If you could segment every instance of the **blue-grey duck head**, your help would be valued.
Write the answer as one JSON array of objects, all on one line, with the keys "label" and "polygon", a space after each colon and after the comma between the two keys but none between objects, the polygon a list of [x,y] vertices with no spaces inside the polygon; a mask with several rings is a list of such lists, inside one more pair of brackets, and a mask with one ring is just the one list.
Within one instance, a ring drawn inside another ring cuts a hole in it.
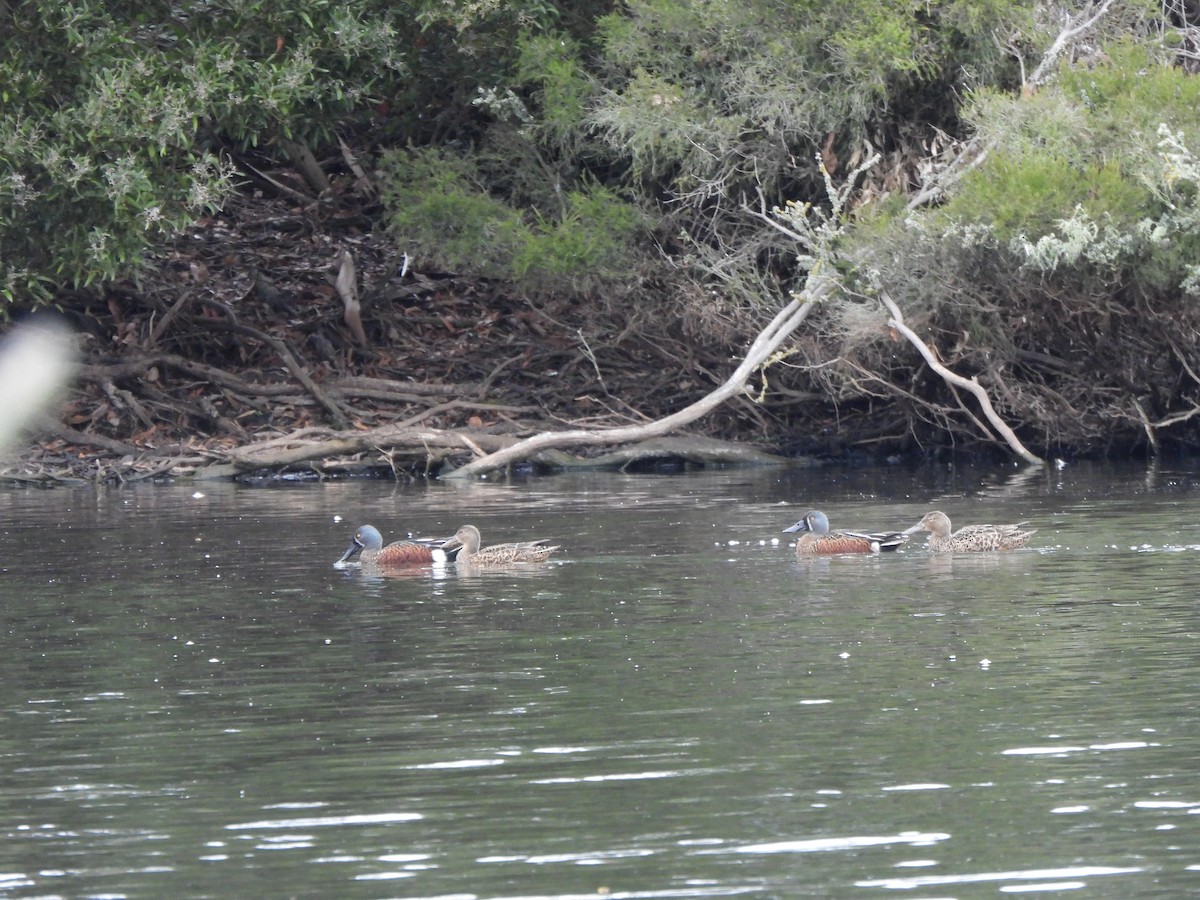
[{"label": "blue-grey duck head", "polygon": [[817,510],[809,510],[802,519],[793,525],[783,530],[784,533],[790,533],[806,531],[816,534],[827,534],[829,530],[829,523],[825,514]]},{"label": "blue-grey duck head", "polygon": [[372,525],[363,525],[357,529],[350,544],[338,562],[346,562],[364,550],[379,550],[383,547],[382,534]]}]

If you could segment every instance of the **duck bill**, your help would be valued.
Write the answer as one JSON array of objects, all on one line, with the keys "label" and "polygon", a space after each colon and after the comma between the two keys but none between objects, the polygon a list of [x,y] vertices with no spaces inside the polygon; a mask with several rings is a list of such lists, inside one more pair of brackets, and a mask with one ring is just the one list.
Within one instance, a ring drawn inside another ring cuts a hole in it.
[{"label": "duck bill", "polygon": [[926,529],[923,523],[919,523],[901,532],[902,535],[906,536],[926,530]]},{"label": "duck bill", "polygon": [[337,561],[337,563],[342,563],[348,561],[360,552],[364,548],[356,540],[352,540],[350,544],[342,555]]},{"label": "duck bill", "polygon": [[809,530],[806,520],[801,520],[793,525],[782,530],[782,533],[794,533]]}]

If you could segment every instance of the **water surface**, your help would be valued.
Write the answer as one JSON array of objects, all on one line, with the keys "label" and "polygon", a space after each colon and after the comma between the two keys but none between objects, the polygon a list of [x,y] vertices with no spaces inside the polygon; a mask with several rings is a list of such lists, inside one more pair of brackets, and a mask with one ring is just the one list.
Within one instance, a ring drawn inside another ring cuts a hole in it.
[{"label": "water surface", "polygon": [[[1179,465],[1146,469],[1074,466],[1050,473],[1009,470],[727,471],[668,476],[562,476],[521,484],[337,484],[258,488],[223,485],[0,491],[3,590],[0,677],[0,896],[340,896],[430,898],[1004,896],[1013,893],[1177,897],[1200,889],[1200,792],[1196,572],[1200,541],[1198,471]],[[780,531],[813,505],[852,529],[903,528],[936,506],[960,523],[1027,520],[1038,529],[1028,552],[932,557],[917,544],[889,556],[796,560]],[[358,524],[371,522],[386,535],[447,534],[472,521],[489,541],[550,536],[564,547],[549,565],[486,573],[427,568],[392,576],[332,567]]]}]

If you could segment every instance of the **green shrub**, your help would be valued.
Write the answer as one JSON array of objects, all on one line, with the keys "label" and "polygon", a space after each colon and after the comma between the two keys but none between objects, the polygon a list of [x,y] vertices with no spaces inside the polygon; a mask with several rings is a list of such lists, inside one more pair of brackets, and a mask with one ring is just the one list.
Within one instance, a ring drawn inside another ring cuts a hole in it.
[{"label": "green shrub", "polygon": [[77,0],[73,3],[36,1],[0,6],[0,299],[47,300],[57,285],[86,285],[132,273],[148,247],[218,205],[233,185],[233,171],[219,151],[222,141],[238,147],[269,144],[284,135],[314,141],[332,137],[339,118],[363,107],[375,90],[395,81],[405,70],[396,12],[383,0],[352,7],[324,0],[295,5],[253,0],[130,3]]},{"label": "green shrub", "polygon": [[531,293],[612,285],[634,278],[635,241],[643,229],[640,213],[610,190],[595,185],[565,194],[561,211],[523,214],[502,200],[488,194],[472,159],[430,149],[387,154],[383,165],[386,204],[390,210],[389,226],[401,249],[411,254],[419,266],[439,268],[467,275],[507,279]]},{"label": "green shrub", "polygon": [[1056,81],[1031,97],[1009,98],[981,92],[968,109],[984,140],[992,146],[987,159],[963,179],[934,219],[934,226],[975,244],[990,243],[1006,248],[1031,269],[1047,271],[1063,266],[1086,265],[1111,273],[1124,272],[1156,288],[1182,285],[1191,292],[1200,210],[1196,203],[1196,152],[1200,145],[1200,80],[1168,62],[1153,46],[1121,42],[1107,48],[1089,67],[1064,67]]},{"label": "green shrub", "polygon": [[522,106],[520,112],[511,117],[538,134],[541,140],[561,153],[571,155],[584,151],[582,127],[598,87],[583,67],[581,45],[567,34],[527,34],[521,41],[514,77],[516,84],[537,85],[538,117],[536,121],[526,107]]},{"label": "green shrub", "polygon": [[512,263],[514,276],[522,282],[552,290],[567,285],[579,291],[634,280],[637,256],[633,251],[634,242],[642,231],[642,218],[635,208],[622,200],[613,191],[593,185],[590,190],[573,191],[566,195],[566,209],[559,219],[540,219],[527,240],[515,255]]},{"label": "green shrub", "polygon": [[1125,172],[1118,161],[1088,161],[1081,164],[1050,153],[1035,153],[1018,158],[1003,149],[997,149],[983,167],[970,175],[945,210],[947,219],[987,225],[997,241],[1006,243],[1020,236],[1039,236],[1052,230],[1058,222],[1080,209],[1095,220],[1110,222],[1128,228],[1150,212],[1152,199],[1148,190]]},{"label": "green shrub", "polygon": [[420,266],[485,277],[504,278],[510,277],[512,256],[529,238],[529,231],[518,212],[488,195],[476,181],[477,174],[472,163],[463,157],[434,149],[405,152],[393,152],[384,157],[382,168],[384,199],[390,211],[389,226],[400,247],[414,257]]}]

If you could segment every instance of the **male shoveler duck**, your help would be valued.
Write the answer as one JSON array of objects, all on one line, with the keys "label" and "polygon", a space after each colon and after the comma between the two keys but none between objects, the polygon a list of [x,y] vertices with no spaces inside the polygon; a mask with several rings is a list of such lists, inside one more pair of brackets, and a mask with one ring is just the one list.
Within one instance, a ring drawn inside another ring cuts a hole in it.
[{"label": "male shoveler duck", "polygon": [[436,539],[414,539],[397,541],[384,546],[381,534],[373,525],[363,525],[357,529],[350,544],[337,563],[345,563],[357,555],[363,564],[388,567],[415,565],[444,562],[454,557],[444,548],[445,540]]},{"label": "male shoveler duck", "polygon": [[472,525],[464,525],[445,543],[445,550],[450,551],[460,547],[456,558],[457,562],[476,566],[497,565],[506,565],[516,563],[532,563],[545,561],[558,546],[551,546],[546,539],[513,543],[497,544],[481,548],[481,536],[478,528]]},{"label": "male shoveler duck", "polygon": [[849,553],[877,553],[881,551],[894,551],[907,539],[902,532],[863,533],[851,531],[838,531],[830,532],[828,519],[823,512],[810,509],[799,522],[783,530],[785,533],[804,532],[797,540],[795,551],[798,556],[829,555]]},{"label": "male shoveler duck", "polygon": [[1034,529],[1025,530],[1025,523],[998,525],[988,524],[965,526],[952,534],[950,518],[940,510],[927,513],[917,524],[905,530],[906,535],[925,530],[930,534],[927,543],[928,550],[935,552],[972,552],[1009,550],[1024,547],[1030,536],[1035,533]]}]

